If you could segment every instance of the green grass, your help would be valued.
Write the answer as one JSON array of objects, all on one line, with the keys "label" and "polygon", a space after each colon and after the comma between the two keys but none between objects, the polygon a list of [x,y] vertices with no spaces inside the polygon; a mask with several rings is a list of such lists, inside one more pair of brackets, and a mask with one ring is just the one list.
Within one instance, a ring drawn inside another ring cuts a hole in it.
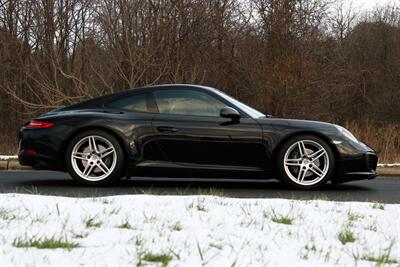
[{"label": "green grass", "polygon": [[203,205],[205,204],[199,203],[196,205],[196,207],[198,211],[202,211],[205,212],[206,210],[205,206]]},{"label": "green grass", "polygon": [[143,239],[142,239],[138,237],[136,237],[135,240],[135,246],[138,247],[142,246],[143,244]]},{"label": "green grass", "polygon": [[126,221],[125,222],[118,226],[118,228],[123,229],[132,229],[132,226],[128,223],[130,222]]},{"label": "green grass", "polygon": [[71,242],[66,239],[53,237],[49,238],[45,237],[46,238],[36,238],[34,237],[30,239],[24,239],[18,238],[13,241],[13,246],[19,248],[25,248],[34,247],[40,249],[54,249],[61,248],[65,249],[70,250],[79,246],[79,244],[75,242]]},{"label": "green grass", "polygon": [[143,188],[139,190],[140,193],[144,195],[160,195],[158,190],[155,190],[152,185],[151,187],[147,189],[143,189]]},{"label": "green grass", "polygon": [[328,196],[324,194],[320,194],[311,196],[307,196],[297,195],[293,193],[292,192],[289,199],[294,200],[312,201],[320,200],[327,201],[331,200]]},{"label": "green grass", "polygon": [[30,189],[26,188],[28,189],[25,189],[27,193],[35,195],[39,195],[41,194],[38,189],[37,187],[32,185]]},{"label": "green grass", "polygon": [[10,212],[12,211],[9,211],[2,207],[0,207],[0,219],[7,221],[10,221],[15,219],[17,217]]},{"label": "green grass", "polygon": [[375,202],[372,204],[372,208],[375,209],[377,209],[384,210],[385,206],[383,203]]},{"label": "green grass", "polygon": [[395,241],[393,240],[389,246],[385,249],[381,250],[380,254],[378,256],[372,255],[374,256],[369,255],[365,255],[360,257],[358,256],[354,257],[358,260],[362,260],[366,261],[373,262],[377,265],[375,266],[380,266],[390,264],[395,264],[399,265],[400,262],[390,257],[391,253]]},{"label": "green grass", "polygon": [[216,187],[212,187],[205,190],[203,189],[199,189],[198,192],[201,195],[205,195],[221,197],[225,197],[227,196],[222,189],[214,188]]},{"label": "green grass", "polygon": [[316,252],[317,250],[315,243],[310,243],[308,244],[304,247],[307,251],[311,251]]},{"label": "green grass", "polygon": [[356,239],[353,233],[350,229],[347,228],[343,230],[338,234],[338,238],[340,242],[344,245],[347,243],[351,243],[356,241]]},{"label": "green grass", "polygon": [[180,223],[178,222],[177,222],[170,228],[174,231],[181,231],[182,229],[182,227]]},{"label": "green grass", "polygon": [[[269,216],[272,221],[276,223],[288,225],[292,225],[294,220],[294,218],[288,215],[284,215],[276,214],[276,213],[273,209],[271,213]],[[264,217],[268,216],[265,213],[264,212]]]},{"label": "green grass", "polygon": [[80,238],[78,239],[86,238],[89,234],[89,232],[81,232],[79,233],[72,233],[74,239],[75,238]]},{"label": "green grass", "polygon": [[100,221],[96,221],[96,217],[91,217],[93,218],[88,218],[85,222],[86,229],[87,228],[99,228],[102,224],[102,222]]},{"label": "green grass", "polygon": [[100,201],[104,204],[112,204],[113,202],[114,201],[106,198],[104,198]]},{"label": "green grass", "polygon": [[348,213],[348,219],[351,223],[352,222],[359,220],[363,218],[363,216],[358,214],[352,213],[350,210]]},{"label": "green grass", "polygon": [[111,215],[116,215],[120,212],[121,208],[122,207],[117,207],[119,208],[114,208],[108,213]]},{"label": "green grass", "polygon": [[393,259],[389,258],[389,256],[384,254],[382,254],[377,257],[371,256],[364,256],[359,259],[363,260],[368,261],[376,263],[377,266],[379,266],[387,264],[395,264],[399,263],[399,262]]},{"label": "green grass", "polygon": [[172,259],[173,258],[171,255],[165,254],[161,254],[145,253],[141,258],[141,260],[154,263],[161,263],[161,266],[165,267],[166,266],[167,266]]}]

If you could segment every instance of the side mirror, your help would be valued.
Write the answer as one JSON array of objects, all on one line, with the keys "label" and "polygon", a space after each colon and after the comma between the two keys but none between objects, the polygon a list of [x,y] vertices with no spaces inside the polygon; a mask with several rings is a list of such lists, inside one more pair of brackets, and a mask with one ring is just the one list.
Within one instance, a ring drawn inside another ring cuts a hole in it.
[{"label": "side mirror", "polygon": [[220,116],[224,118],[229,118],[236,121],[240,119],[241,117],[240,113],[235,109],[230,107],[223,107],[220,112]]}]

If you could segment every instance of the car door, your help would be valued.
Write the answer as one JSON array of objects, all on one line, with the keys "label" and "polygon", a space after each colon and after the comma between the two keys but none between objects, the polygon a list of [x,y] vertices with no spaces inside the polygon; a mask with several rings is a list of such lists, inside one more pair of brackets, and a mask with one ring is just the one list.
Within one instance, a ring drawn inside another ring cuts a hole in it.
[{"label": "car door", "polygon": [[262,144],[262,131],[260,126],[254,119],[242,117],[239,122],[233,122],[228,118],[220,117],[220,110],[228,104],[207,92],[190,88],[162,88],[154,90],[153,94],[159,113],[153,119],[152,123],[155,137],[161,151],[168,160],[175,163],[185,165],[192,165],[221,168],[232,167],[243,168],[262,167],[260,162],[265,156],[265,150]]}]

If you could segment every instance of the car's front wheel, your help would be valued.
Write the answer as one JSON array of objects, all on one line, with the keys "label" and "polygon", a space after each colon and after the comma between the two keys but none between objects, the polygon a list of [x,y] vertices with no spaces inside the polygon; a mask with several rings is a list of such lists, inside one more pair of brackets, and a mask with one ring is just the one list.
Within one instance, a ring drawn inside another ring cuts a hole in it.
[{"label": "car's front wheel", "polygon": [[94,186],[108,185],[113,183],[120,179],[123,174],[124,166],[124,157],[123,152],[118,142],[111,134],[97,130],[89,130],[81,133],[74,137],[69,144],[66,152],[67,168],[72,177],[80,184]]},{"label": "car's front wheel", "polygon": [[334,155],[329,145],[319,137],[304,135],[292,138],[283,145],[278,156],[278,172],[282,181],[294,188],[299,189],[317,189],[331,179],[334,172],[335,163],[334,160]]}]

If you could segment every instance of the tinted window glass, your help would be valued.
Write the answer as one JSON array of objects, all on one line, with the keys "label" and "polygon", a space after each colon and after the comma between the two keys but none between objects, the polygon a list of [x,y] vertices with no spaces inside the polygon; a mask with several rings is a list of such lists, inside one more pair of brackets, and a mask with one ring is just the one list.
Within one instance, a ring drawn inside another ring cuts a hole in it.
[{"label": "tinted window glass", "polygon": [[205,93],[199,91],[187,89],[177,90],[170,89],[172,90],[160,90],[154,92],[159,111],[160,113],[175,114],[185,115],[208,116],[220,116],[220,110],[227,105],[217,99]]},{"label": "tinted window glass", "polygon": [[264,114],[253,108],[241,102],[226,94],[222,92],[217,90],[216,92],[224,98],[228,100],[230,102],[237,106],[244,111],[253,118],[258,118],[265,117],[265,114]]},{"label": "tinted window glass", "polygon": [[148,112],[147,102],[146,99],[146,95],[144,94],[138,94],[114,101],[108,104],[108,106],[113,108],[127,110],[133,111]]}]

